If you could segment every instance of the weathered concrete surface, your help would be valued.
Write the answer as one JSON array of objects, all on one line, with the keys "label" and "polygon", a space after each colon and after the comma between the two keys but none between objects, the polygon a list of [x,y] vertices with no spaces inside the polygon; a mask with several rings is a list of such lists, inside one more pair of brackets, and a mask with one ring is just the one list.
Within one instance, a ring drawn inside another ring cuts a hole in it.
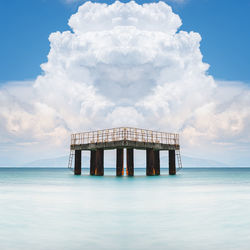
[{"label": "weathered concrete surface", "polygon": [[160,151],[158,150],[154,150],[154,159],[155,171],[155,175],[160,175]]},{"label": "weathered concrete surface", "polygon": [[156,150],[179,150],[180,146],[178,145],[174,145],[158,143],[146,142],[142,142],[126,140],[122,140],[120,141],[104,142],[94,143],[75,145],[71,145],[71,150],[87,150],[102,149],[106,150],[108,149],[125,148],[144,149],[150,148]]},{"label": "weathered concrete surface", "polygon": [[126,158],[127,162],[127,166],[126,170],[127,176],[134,176],[134,149],[132,148],[127,148],[127,160]]},{"label": "weathered concrete surface", "polygon": [[74,170],[74,174],[77,175],[81,175],[81,150],[76,150],[75,153],[75,159]]},{"label": "weathered concrete surface", "polygon": [[149,176],[154,176],[155,174],[155,170],[154,155],[154,150],[152,149],[146,149],[146,175]]},{"label": "weathered concrete surface", "polygon": [[95,165],[96,163],[95,175],[98,176],[103,176],[104,174],[104,150],[102,149],[97,149],[96,152],[96,161]]},{"label": "weathered concrete surface", "polygon": [[175,154],[175,150],[169,150],[169,175],[175,175],[176,173],[176,167]]},{"label": "weathered concrete surface", "polygon": [[160,175],[160,154],[159,156],[160,151],[159,150],[147,149],[146,150],[146,174],[147,176],[151,176]]},{"label": "weathered concrete surface", "polygon": [[96,163],[96,150],[91,150],[90,155],[90,175],[95,175]]},{"label": "weathered concrete surface", "polygon": [[122,148],[117,148],[116,153],[116,176],[123,176],[124,174],[124,149]]}]

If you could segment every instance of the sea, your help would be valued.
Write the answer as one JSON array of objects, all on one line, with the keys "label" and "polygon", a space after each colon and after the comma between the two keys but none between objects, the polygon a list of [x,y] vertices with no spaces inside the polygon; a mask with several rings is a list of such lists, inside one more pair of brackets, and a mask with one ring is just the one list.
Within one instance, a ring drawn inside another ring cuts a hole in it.
[{"label": "sea", "polygon": [[161,176],[145,177],[145,169],[135,169],[135,177],[115,177],[115,169],[105,169],[105,176],[101,177],[88,175],[89,169],[83,169],[83,176],[74,176],[71,170],[63,168],[0,168],[0,250],[93,250],[104,249],[111,250],[128,249],[135,250],[139,249],[162,250],[250,250],[250,168],[184,168],[174,176],[168,176],[168,169],[161,169]]}]

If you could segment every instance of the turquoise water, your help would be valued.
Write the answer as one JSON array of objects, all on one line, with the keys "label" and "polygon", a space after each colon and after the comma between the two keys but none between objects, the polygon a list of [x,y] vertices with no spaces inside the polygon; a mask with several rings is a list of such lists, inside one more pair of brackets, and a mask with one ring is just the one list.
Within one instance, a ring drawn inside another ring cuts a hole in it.
[{"label": "turquoise water", "polygon": [[[242,250],[250,248],[250,169],[184,169],[175,176],[167,176],[167,170],[162,171],[163,175],[155,177],[145,177],[145,170],[136,170],[137,177],[114,177],[115,170],[105,170],[106,176],[102,177],[86,176],[73,176],[72,172],[66,169],[0,169],[0,250],[23,250],[92,249],[176,249],[221,249],[219,250],[238,249]],[[88,170],[84,170],[87,175]]]}]

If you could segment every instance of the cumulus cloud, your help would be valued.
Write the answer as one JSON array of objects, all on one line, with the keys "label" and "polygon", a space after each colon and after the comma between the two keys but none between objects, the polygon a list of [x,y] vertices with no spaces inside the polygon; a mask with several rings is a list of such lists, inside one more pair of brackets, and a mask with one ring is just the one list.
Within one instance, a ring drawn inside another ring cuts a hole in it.
[{"label": "cumulus cloud", "polygon": [[180,30],[182,22],[179,16],[173,13],[171,7],[163,2],[139,5],[134,2],[125,3],[117,2],[111,5],[88,2],[79,7],[78,11],[69,20],[70,31],[52,33],[49,38],[51,48],[48,57],[48,61],[41,65],[43,72],[34,82],[6,84],[0,91],[0,110],[1,130],[0,139],[7,143],[21,143],[29,145],[33,143],[52,145],[56,147],[67,148],[68,140],[70,133],[80,131],[117,126],[130,126],[143,127],[181,133],[184,149],[190,149],[198,148],[201,152],[209,145],[216,149],[222,145],[237,145],[250,142],[250,132],[246,129],[249,127],[250,113],[248,107],[250,103],[250,92],[246,85],[239,83],[217,82],[207,72],[209,65],[203,62],[200,50],[201,35],[194,32],[187,32]]}]

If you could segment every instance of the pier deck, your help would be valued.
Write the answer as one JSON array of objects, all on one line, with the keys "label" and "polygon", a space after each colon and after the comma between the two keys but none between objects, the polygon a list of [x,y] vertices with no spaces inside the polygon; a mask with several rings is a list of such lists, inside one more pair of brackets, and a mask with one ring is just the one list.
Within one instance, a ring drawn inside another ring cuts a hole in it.
[{"label": "pier deck", "polygon": [[[179,135],[175,133],[168,133],[136,128],[125,127],[117,128],[94,131],[72,134],[71,137],[71,143],[70,148],[72,152],[70,156],[75,155],[75,164],[74,168],[76,176],[77,175],[81,174],[81,151],[86,150],[91,151],[90,172],[91,175],[103,175],[104,171],[103,161],[103,157],[104,150],[117,149],[117,158],[120,163],[117,162],[117,175],[121,176],[124,171],[123,162],[123,149],[126,149],[127,153],[127,166],[126,171],[128,176],[133,176],[134,170],[133,155],[134,149],[146,150],[147,158],[147,175],[160,175],[160,170],[159,153],[163,150],[169,150],[169,174],[176,174],[176,165],[175,160],[176,156],[175,151],[177,151],[177,155],[178,163],[181,164],[180,156],[179,152],[180,148],[179,139]],[[70,157],[69,164],[73,161]]]},{"label": "pier deck", "polygon": [[95,131],[80,133],[72,134],[71,139],[71,150],[92,150],[97,148],[110,149],[115,149],[118,147],[127,148],[144,149],[151,148],[159,150],[179,150],[179,135],[172,133],[159,132],[148,130],[143,129],[122,127],[123,128],[117,128]]}]

